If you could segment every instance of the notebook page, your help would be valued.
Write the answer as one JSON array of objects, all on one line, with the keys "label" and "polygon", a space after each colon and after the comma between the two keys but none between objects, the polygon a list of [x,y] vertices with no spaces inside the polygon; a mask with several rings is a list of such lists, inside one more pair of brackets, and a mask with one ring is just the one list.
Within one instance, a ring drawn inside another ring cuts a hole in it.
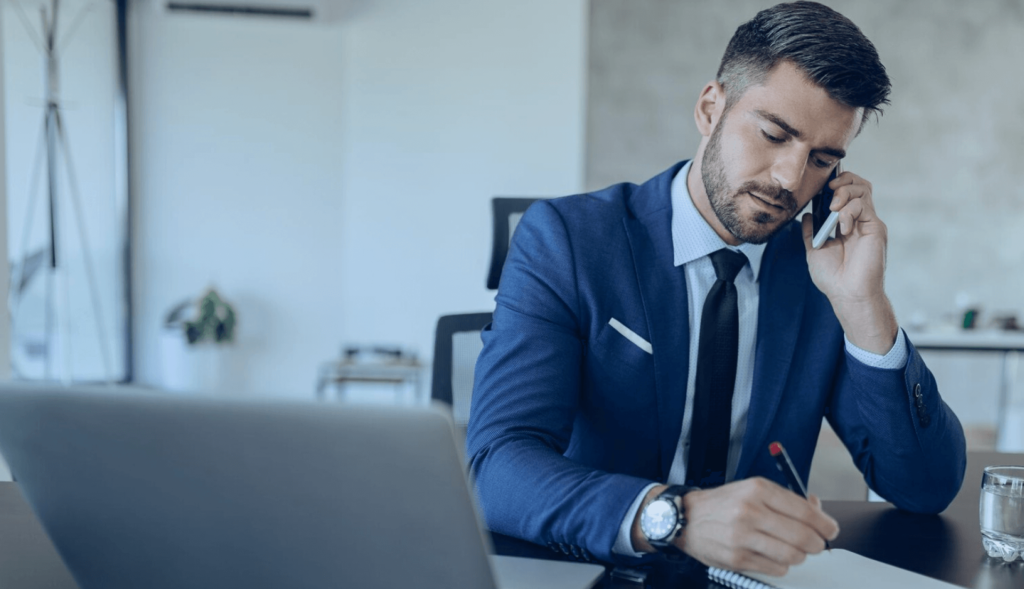
[{"label": "notebook page", "polygon": [[809,555],[805,562],[790,569],[784,577],[777,577],[756,573],[744,573],[748,577],[756,579],[782,589],[906,589],[911,587],[915,589],[962,589],[957,586],[867,558],[846,550],[835,549],[815,555]]}]

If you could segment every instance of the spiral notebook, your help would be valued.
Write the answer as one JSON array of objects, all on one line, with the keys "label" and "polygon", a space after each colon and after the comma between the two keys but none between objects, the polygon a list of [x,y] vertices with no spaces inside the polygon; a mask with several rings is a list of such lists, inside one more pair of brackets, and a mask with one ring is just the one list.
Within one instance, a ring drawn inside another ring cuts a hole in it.
[{"label": "spiral notebook", "polygon": [[875,589],[904,589],[909,586],[918,589],[961,589],[956,586],[861,556],[845,550],[835,549],[811,556],[802,564],[791,568],[783,578],[754,573],[738,573],[713,567],[708,569],[708,578],[719,584],[732,589],[861,589],[868,587]]}]

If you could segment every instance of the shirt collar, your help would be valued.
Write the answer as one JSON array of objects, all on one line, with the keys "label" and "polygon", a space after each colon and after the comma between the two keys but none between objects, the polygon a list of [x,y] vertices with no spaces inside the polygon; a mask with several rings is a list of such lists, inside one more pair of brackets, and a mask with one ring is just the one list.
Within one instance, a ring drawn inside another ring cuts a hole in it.
[{"label": "shirt collar", "polygon": [[687,177],[692,165],[692,159],[677,174],[671,183],[671,192],[672,214],[671,227],[674,250],[674,265],[679,266],[708,255],[722,248],[726,248],[743,253],[748,259],[754,281],[758,280],[762,257],[767,244],[756,244],[742,243],[738,246],[730,246],[724,242],[702,216],[694,204],[687,186]]}]

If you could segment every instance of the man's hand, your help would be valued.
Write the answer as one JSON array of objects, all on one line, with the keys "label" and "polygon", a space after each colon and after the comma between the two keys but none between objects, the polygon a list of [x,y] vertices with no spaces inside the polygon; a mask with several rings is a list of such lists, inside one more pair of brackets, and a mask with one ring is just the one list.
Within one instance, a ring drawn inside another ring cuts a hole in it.
[{"label": "man's hand", "polygon": [[810,274],[814,283],[828,298],[847,336],[854,345],[871,352],[884,355],[891,349],[896,339],[898,327],[891,305],[884,292],[884,275],[886,256],[887,228],[875,213],[872,198],[872,187],[869,182],[850,172],[844,172],[829,183],[835,191],[830,210],[839,212],[839,224],[836,231],[836,238],[828,241],[818,251],[812,248],[813,228],[810,214],[801,219]]},{"label": "man's hand", "polygon": [[[766,479],[758,477],[726,484],[718,488],[689,492],[682,499],[687,524],[683,533],[675,542],[680,549],[706,565],[734,570],[759,572],[777,576],[784,575],[790,566],[803,562],[807,555],[821,552],[825,547],[825,539],[834,539],[838,534],[838,523],[821,510],[820,500],[813,496],[808,500]],[[653,551],[639,531],[638,519],[634,526],[633,543],[636,550]],[[648,502],[666,487],[655,487],[647,497]]]}]

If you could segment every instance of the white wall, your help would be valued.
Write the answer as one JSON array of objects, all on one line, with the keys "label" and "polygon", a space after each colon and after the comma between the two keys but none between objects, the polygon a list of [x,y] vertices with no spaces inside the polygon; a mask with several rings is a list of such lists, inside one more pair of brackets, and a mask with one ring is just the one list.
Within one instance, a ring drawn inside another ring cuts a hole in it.
[{"label": "white wall", "polygon": [[[0,140],[0,292],[7,293],[9,285],[9,267],[7,251],[7,227],[6,174],[5,141]],[[0,313],[0,380],[10,378],[10,339],[9,318],[7,313]],[[0,113],[5,112],[4,72],[3,67],[4,60],[3,44],[0,42]],[[0,481],[8,481],[12,478],[6,461],[0,455]],[[6,137],[5,130],[5,117],[0,116],[0,139]],[[3,25],[0,20],[0,31]]]},{"label": "white wall", "polygon": [[320,26],[264,20],[156,15],[140,7],[134,11],[131,47],[132,150],[136,212],[134,226],[137,378],[144,383],[160,382],[159,324],[170,305],[213,284],[239,309],[239,339],[230,359],[233,389],[251,394],[311,397],[317,364],[336,355],[342,342],[394,343],[417,348],[423,358],[431,355],[434,322],[439,314],[492,308],[492,294],[484,289],[490,235],[489,198],[497,194],[562,194],[581,188],[586,2],[438,0],[366,0],[360,10],[339,24]]},{"label": "white wall", "polygon": [[484,289],[490,253],[490,198],[495,195],[558,196],[580,190],[582,184],[586,2],[413,1],[368,3],[374,7],[346,32],[344,194],[340,256],[345,268],[341,302],[347,337],[360,341],[382,340],[414,343],[423,356],[431,356],[433,326],[439,314],[493,309],[493,293]]},{"label": "white wall", "polygon": [[[9,286],[9,269],[7,239],[6,161],[5,153],[6,143],[5,117],[0,115],[0,292],[7,294]],[[10,329],[8,313],[0,313],[0,379],[7,379],[10,375]],[[4,62],[3,43],[0,43],[0,113],[5,112]],[[0,469],[0,480],[5,480],[6,466],[2,465]],[[0,20],[0,31],[4,23]]]}]

